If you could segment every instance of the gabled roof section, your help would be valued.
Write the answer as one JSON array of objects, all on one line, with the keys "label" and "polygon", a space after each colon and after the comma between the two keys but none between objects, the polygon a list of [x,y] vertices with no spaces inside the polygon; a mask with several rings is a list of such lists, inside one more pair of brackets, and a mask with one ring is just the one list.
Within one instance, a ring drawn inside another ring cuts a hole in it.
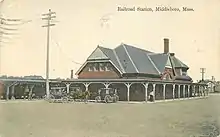
[{"label": "gabled roof section", "polygon": [[97,47],[87,59],[88,60],[94,60],[105,59],[109,59],[107,55],[104,53],[103,52],[100,47],[101,46],[97,46]]},{"label": "gabled roof section", "polygon": [[169,56],[167,56],[167,62],[165,66],[165,67],[169,68],[173,68],[172,65],[171,61],[170,60]]},{"label": "gabled roof section", "polygon": [[105,48],[105,47],[98,46],[87,59],[87,62],[85,62],[84,65],[88,62],[99,61],[110,61],[116,68],[121,74],[126,73],[139,73],[144,74],[161,75],[164,71],[165,67],[173,68],[175,67],[188,68],[186,69],[190,68],[174,56],[172,56],[169,54],[159,53],[155,53],[129,45],[125,44],[122,43],[114,49]]},{"label": "gabled roof section", "polygon": [[170,57],[175,68],[184,68],[189,69],[189,67],[177,58],[174,56],[170,56]]},{"label": "gabled roof section", "polygon": [[172,69],[172,66],[169,59],[169,55],[161,53],[157,54],[149,54],[149,56],[154,63],[158,70],[162,73],[164,72],[165,67],[171,67]]},{"label": "gabled roof section", "polygon": [[115,63],[114,64],[117,68],[118,69],[122,72],[123,72],[123,70],[121,66],[120,67],[120,63],[117,58],[117,54],[116,56],[113,49],[111,49],[99,46],[100,50],[113,62],[111,63]]},{"label": "gabled roof section", "polygon": [[[124,65],[127,66],[127,73],[140,73],[151,74],[155,74],[157,75],[161,73],[157,69],[154,64],[149,57],[148,54],[152,54],[152,52],[138,48],[125,44],[123,44],[116,48],[116,51],[118,51],[118,56],[120,53],[120,57],[123,61],[125,60],[127,64]],[[120,51],[121,50],[123,51]]]},{"label": "gabled roof section", "polygon": [[132,59],[131,61],[130,56],[126,51],[122,43],[120,46],[119,44],[119,46],[115,48],[115,52],[118,58],[118,60],[120,63],[125,73],[138,73],[135,67],[132,63]]}]

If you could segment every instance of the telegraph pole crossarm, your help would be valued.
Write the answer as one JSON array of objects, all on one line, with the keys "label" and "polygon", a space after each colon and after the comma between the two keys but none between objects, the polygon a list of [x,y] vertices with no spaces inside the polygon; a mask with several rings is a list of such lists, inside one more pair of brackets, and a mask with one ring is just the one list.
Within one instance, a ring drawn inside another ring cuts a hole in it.
[{"label": "telegraph pole crossarm", "polygon": [[49,9],[49,13],[43,14],[41,15],[45,17],[42,17],[42,20],[46,20],[47,22],[47,24],[42,26],[43,27],[47,27],[47,45],[46,60],[46,96],[48,100],[50,95],[49,86],[49,52],[50,36],[50,28],[51,26],[55,26],[55,24],[51,24],[51,20],[57,16],[53,15],[57,13],[53,12],[51,12],[51,9]]}]

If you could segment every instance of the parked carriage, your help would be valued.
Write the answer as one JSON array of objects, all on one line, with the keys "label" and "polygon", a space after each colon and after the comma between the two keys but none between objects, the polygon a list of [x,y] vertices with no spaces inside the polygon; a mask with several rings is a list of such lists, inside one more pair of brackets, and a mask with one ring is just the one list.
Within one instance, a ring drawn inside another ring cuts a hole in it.
[{"label": "parked carriage", "polygon": [[79,100],[84,99],[84,95],[85,97],[84,93],[80,87],[72,87],[70,90],[70,96],[75,100]]},{"label": "parked carriage", "polygon": [[68,96],[67,92],[64,87],[52,87],[50,91],[49,102],[52,102],[50,103],[55,102],[60,102],[65,103],[69,101],[69,94]]},{"label": "parked carriage", "polygon": [[95,98],[96,102],[100,102],[111,103],[117,103],[115,102],[119,101],[119,96],[117,94],[117,90],[112,88],[101,88],[100,90],[99,88],[98,94],[99,95]]}]

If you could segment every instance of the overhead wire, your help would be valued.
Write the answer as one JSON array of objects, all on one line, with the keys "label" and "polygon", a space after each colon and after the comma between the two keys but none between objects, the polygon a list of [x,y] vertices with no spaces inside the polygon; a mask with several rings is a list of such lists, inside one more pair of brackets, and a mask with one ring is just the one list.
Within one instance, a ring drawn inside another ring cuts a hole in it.
[{"label": "overhead wire", "polygon": [[64,53],[60,45],[59,44],[59,43],[52,39],[52,40],[56,45],[58,48],[60,53],[64,55],[65,55],[65,57],[71,61],[73,63],[79,65],[83,65],[83,64],[73,60],[70,56],[69,58],[66,53]]}]

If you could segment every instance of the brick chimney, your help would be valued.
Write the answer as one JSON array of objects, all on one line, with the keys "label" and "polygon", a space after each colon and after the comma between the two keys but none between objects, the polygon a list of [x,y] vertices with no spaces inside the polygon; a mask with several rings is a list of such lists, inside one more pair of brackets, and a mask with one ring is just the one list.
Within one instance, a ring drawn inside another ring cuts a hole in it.
[{"label": "brick chimney", "polygon": [[170,53],[170,56],[175,56],[175,53]]},{"label": "brick chimney", "polygon": [[71,74],[70,79],[73,79],[73,70],[71,70]]},{"label": "brick chimney", "polygon": [[164,54],[170,53],[169,52],[169,39],[168,38],[164,38]]}]

